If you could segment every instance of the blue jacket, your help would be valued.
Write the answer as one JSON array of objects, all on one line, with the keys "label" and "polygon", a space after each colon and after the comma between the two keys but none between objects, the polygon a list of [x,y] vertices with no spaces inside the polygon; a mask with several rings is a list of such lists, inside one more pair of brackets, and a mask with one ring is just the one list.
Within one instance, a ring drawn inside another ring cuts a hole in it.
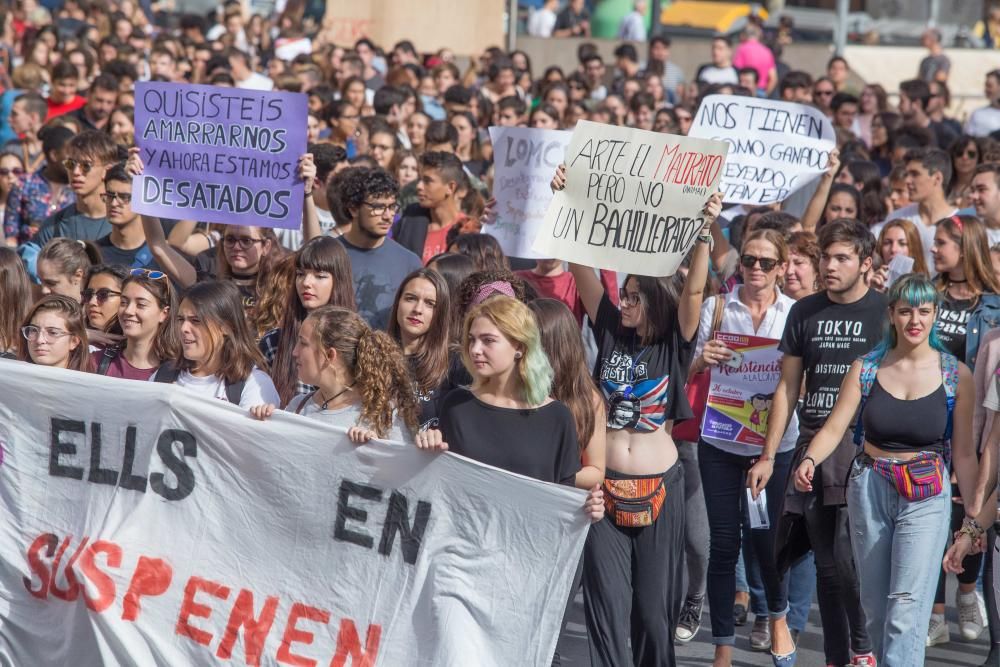
[{"label": "blue jacket", "polygon": [[989,329],[1000,327],[1000,295],[992,294],[982,294],[979,299],[977,304],[971,312],[966,328],[966,351],[965,358],[971,371],[974,367],[981,339]]}]

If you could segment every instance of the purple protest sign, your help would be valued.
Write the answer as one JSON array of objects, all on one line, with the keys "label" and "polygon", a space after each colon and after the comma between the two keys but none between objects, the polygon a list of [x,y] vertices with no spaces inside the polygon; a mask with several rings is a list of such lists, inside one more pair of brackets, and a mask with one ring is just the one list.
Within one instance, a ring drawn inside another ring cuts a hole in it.
[{"label": "purple protest sign", "polygon": [[135,139],[145,166],[143,174],[132,181],[132,204],[135,211],[152,216],[239,225],[298,229],[301,224],[305,183],[298,177],[298,160],[307,150],[307,97],[302,94],[156,82],[142,82],[135,85]]}]

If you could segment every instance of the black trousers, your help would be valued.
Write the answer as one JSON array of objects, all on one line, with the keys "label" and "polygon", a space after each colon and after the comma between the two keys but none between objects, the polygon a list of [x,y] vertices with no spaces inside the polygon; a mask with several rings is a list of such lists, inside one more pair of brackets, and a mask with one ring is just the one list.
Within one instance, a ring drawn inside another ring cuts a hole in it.
[{"label": "black trousers", "polygon": [[[674,632],[685,594],[685,502],[683,469],[679,461],[663,474],[666,494],[659,516],[652,525],[640,528],[618,527],[608,517],[591,527],[584,550],[584,600],[592,666],[625,667],[630,664],[643,667],[672,667],[676,665],[673,641]],[[630,478],[608,469],[606,476],[610,479]]]}]

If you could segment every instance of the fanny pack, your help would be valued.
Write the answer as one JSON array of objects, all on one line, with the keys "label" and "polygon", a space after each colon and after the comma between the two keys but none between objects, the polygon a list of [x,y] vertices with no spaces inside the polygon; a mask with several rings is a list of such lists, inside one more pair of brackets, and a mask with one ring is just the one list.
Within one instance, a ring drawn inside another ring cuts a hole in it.
[{"label": "fanny pack", "polygon": [[863,460],[877,473],[893,485],[899,495],[908,501],[913,502],[936,496],[941,493],[946,472],[944,462],[938,454],[931,452],[922,452],[909,461],[895,461],[887,459],[877,459],[866,455]]},{"label": "fanny pack", "polygon": [[658,517],[666,495],[663,476],[633,479],[604,479],[603,486],[606,513],[618,527],[642,527],[652,525]]}]

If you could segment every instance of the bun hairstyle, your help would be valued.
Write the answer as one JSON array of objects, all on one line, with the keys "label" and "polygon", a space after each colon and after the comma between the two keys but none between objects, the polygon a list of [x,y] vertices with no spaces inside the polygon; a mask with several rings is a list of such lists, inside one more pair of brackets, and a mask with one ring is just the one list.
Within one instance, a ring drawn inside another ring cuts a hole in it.
[{"label": "bun hairstyle", "polygon": [[394,413],[398,413],[409,427],[416,429],[418,422],[417,401],[405,361],[397,343],[384,332],[374,330],[354,311],[343,307],[328,305],[314,310],[306,319],[314,324],[314,341],[320,350],[335,350],[338,357],[353,376],[362,407],[359,422],[374,430],[378,437],[385,437],[391,429]]},{"label": "bun hairstyle", "polygon": [[48,241],[41,250],[37,258],[38,262],[45,261],[53,264],[62,275],[73,276],[79,273],[81,280],[86,278],[92,266],[101,264],[103,259],[99,250],[94,244],[88,241],[76,240],[63,237],[55,237]]},{"label": "bun hairstyle", "polygon": [[522,357],[515,362],[518,376],[521,382],[523,399],[532,406],[539,405],[551,394],[554,372],[542,347],[539,329],[532,311],[517,299],[504,295],[496,295],[471,308],[465,317],[462,340],[462,359],[467,371],[475,378],[476,372],[469,353],[468,340],[472,324],[477,318],[484,317],[490,320],[513,345],[522,348]]},{"label": "bun hairstyle", "polygon": [[[53,311],[63,316],[66,324],[66,331],[78,339],[78,344],[75,349],[71,351],[67,369],[87,372],[91,372],[88,337],[81,304],[77,301],[63,295],[50,294],[41,298],[30,308],[23,321],[22,326],[28,326],[37,313],[47,311]],[[28,341],[22,336],[18,336],[18,359],[33,364],[29,350]]]}]

